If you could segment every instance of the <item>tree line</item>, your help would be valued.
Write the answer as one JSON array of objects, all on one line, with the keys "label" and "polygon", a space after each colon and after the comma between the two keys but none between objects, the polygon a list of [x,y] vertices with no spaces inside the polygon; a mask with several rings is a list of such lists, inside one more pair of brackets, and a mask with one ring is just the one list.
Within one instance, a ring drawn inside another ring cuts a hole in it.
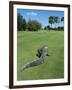
[{"label": "tree line", "polygon": [[26,20],[22,17],[24,16],[21,16],[18,12],[17,19],[17,27],[18,31],[36,31],[40,30],[42,26],[41,23],[36,20],[31,20],[30,18],[28,22],[26,22]]},{"label": "tree line", "polygon": [[[17,30],[20,31],[37,31],[41,29],[44,30],[42,29],[47,30],[64,30],[64,26],[58,26],[56,25],[60,23],[60,22],[64,23],[64,17],[62,17],[59,21],[59,17],[54,16],[50,16],[48,20],[49,24],[50,25],[48,25],[43,28],[41,23],[39,21],[35,20],[33,20],[29,19],[28,22],[27,22],[23,16],[19,13],[17,15]],[[52,26],[55,25],[55,27]]]},{"label": "tree line", "polygon": [[[49,21],[48,21],[50,25],[44,27],[44,29],[48,30],[47,29],[51,30],[49,29],[54,30],[64,30],[64,26],[60,26],[58,25],[57,27],[57,24],[62,23],[60,22],[64,23],[64,17],[59,18],[58,16],[50,16],[49,19]],[[52,26],[55,25],[55,27]]]}]

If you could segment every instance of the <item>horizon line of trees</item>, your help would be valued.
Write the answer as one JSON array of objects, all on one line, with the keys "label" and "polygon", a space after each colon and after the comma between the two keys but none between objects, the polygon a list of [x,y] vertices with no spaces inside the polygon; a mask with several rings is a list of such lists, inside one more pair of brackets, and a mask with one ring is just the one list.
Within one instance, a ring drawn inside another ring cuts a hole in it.
[{"label": "horizon line of trees", "polygon": [[[49,19],[49,21],[48,21],[50,25],[45,26],[44,29],[47,30],[47,29],[52,30],[64,30],[64,26],[58,26],[57,24],[61,23],[61,21],[64,25],[64,17],[59,18],[58,16],[50,16]],[[54,27],[52,26],[55,25]]]},{"label": "horizon line of trees", "polygon": [[[37,20],[33,20],[29,19],[28,22],[24,19],[26,18],[22,18],[24,17],[19,13],[17,15],[17,30],[20,31],[37,31],[41,29],[44,30],[42,29],[47,30],[50,30],[48,31],[53,30],[57,30],[61,31],[62,30],[63,31],[64,30],[64,26],[62,26],[56,25],[62,22],[64,25],[64,17],[59,18],[58,16],[50,16],[48,20],[49,25],[48,25],[43,28],[42,28],[42,24],[38,21]],[[54,28],[53,26],[54,24]]]},{"label": "horizon line of trees", "polygon": [[30,18],[28,22],[25,22],[27,21],[23,18],[24,17],[19,14],[21,13],[18,13],[17,18],[17,30],[20,31],[38,31],[40,28],[41,30],[42,24],[36,20],[31,20]]}]

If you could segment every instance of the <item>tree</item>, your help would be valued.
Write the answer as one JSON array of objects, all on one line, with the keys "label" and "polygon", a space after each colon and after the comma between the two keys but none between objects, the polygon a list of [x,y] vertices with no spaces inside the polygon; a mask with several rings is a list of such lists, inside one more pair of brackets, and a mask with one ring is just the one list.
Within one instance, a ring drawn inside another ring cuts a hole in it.
[{"label": "tree", "polygon": [[48,25],[49,26],[45,26],[44,29],[46,30],[50,30],[50,26]]},{"label": "tree", "polygon": [[41,23],[40,23],[36,20],[29,20],[27,24],[27,29],[30,31],[39,31],[37,30],[41,29],[42,26]]},{"label": "tree", "polygon": [[64,22],[64,17],[63,18],[62,16],[61,21]]},{"label": "tree", "polygon": [[58,26],[57,30],[58,28],[58,31],[63,31],[64,29],[64,27],[62,26]]},{"label": "tree", "polygon": [[54,24],[54,16],[50,16],[49,19],[49,23],[51,24],[51,28],[52,28],[52,24]]},{"label": "tree", "polygon": [[64,16],[63,18],[62,16],[61,21],[63,25],[61,29],[64,30]]},{"label": "tree", "polygon": [[20,15],[22,14],[18,13],[17,16],[17,27],[18,31],[26,30],[26,21],[23,17],[23,16]]},{"label": "tree", "polygon": [[55,29],[57,25],[58,22],[59,24],[59,17],[55,16],[57,17],[54,17]]}]

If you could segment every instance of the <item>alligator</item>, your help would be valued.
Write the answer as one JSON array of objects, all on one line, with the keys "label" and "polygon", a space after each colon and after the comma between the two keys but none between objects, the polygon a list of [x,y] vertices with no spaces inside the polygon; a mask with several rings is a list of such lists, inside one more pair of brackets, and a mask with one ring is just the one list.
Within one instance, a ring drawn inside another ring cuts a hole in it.
[{"label": "alligator", "polygon": [[36,60],[34,60],[30,62],[23,65],[21,69],[21,71],[22,71],[30,67],[38,66],[39,65],[44,63],[45,59],[46,56],[50,56],[48,53],[48,47],[46,46],[45,46],[41,47],[41,48],[37,50],[37,54],[35,55],[39,58]]}]

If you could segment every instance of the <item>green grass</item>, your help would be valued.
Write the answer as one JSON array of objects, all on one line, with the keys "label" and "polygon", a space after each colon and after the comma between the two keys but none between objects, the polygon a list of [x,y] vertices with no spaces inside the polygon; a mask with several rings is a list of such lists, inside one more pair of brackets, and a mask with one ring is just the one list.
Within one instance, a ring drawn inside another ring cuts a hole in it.
[{"label": "green grass", "polygon": [[[51,79],[64,78],[64,32],[62,31],[49,31],[51,32],[46,31],[30,32],[23,31],[19,31],[17,35],[17,80],[30,80],[45,79]],[[38,49],[44,45],[47,45],[49,47],[48,51],[50,55],[50,56],[45,58],[45,63],[38,66],[29,68],[22,72],[20,72],[20,70],[23,64],[27,64],[26,63],[37,59],[39,57],[36,57],[37,49]]]}]

